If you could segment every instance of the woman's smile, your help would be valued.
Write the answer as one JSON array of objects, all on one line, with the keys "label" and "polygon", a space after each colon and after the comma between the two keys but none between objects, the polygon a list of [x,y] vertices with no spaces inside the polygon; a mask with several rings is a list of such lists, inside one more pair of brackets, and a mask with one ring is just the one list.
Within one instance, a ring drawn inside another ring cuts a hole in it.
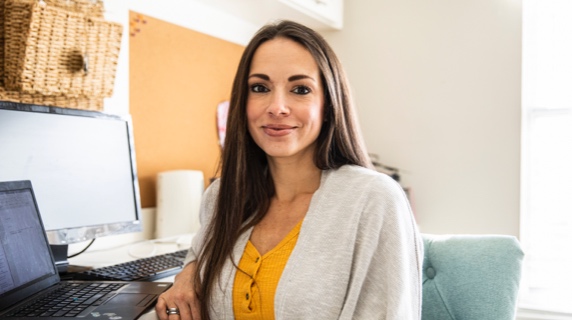
[{"label": "woman's smile", "polygon": [[276,124],[272,124],[268,125],[262,126],[263,131],[268,135],[272,137],[282,137],[287,135],[293,132],[297,127],[288,125]]}]

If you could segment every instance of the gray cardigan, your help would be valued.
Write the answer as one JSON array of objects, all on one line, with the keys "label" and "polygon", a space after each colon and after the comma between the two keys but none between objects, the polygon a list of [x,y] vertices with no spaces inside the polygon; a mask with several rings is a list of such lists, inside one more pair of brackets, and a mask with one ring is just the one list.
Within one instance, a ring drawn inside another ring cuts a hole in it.
[{"label": "gray cardigan", "polygon": [[[423,251],[421,240],[409,204],[401,187],[392,179],[386,175],[360,167],[347,165],[335,170],[323,171],[319,188],[314,194],[303,222],[297,243],[286,265],[277,288],[275,298],[275,319],[375,319],[398,320],[420,319],[422,280],[421,274]],[[233,319],[232,289],[236,270],[229,258],[222,272],[220,285],[214,286],[212,319]],[[205,192],[201,209],[201,222],[204,227],[212,214],[220,184],[216,180]],[[204,240],[203,226],[194,238],[186,262],[194,261]],[[252,230],[248,231],[237,240],[234,251],[234,258],[239,261]]]}]

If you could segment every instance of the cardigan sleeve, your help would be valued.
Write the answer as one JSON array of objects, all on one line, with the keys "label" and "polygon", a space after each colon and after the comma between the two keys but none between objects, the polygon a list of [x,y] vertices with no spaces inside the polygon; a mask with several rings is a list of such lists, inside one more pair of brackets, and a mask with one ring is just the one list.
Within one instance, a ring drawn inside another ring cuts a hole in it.
[{"label": "cardigan sleeve", "polygon": [[365,205],[358,224],[358,231],[354,251],[354,258],[352,264],[352,274],[345,302],[339,319],[382,319],[387,320],[420,319],[421,315],[422,265],[423,249],[421,240],[407,199],[402,189],[395,181],[388,179],[377,179],[373,186],[368,187],[368,200]]},{"label": "cardigan sleeve", "polygon": [[184,263],[185,266],[190,263],[196,260],[203,245],[204,245],[206,233],[206,229],[214,212],[214,208],[218,194],[219,186],[219,180],[215,180],[205,191],[202,198],[199,214],[200,227],[197,233],[193,238],[191,246],[189,249],[186,257]]}]

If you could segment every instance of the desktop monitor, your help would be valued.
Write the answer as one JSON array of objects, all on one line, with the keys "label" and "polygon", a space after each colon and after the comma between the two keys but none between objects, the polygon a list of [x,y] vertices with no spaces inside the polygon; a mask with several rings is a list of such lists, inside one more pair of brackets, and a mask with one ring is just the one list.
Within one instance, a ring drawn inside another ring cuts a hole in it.
[{"label": "desktop monitor", "polygon": [[129,118],[93,111],[59,108],[7,102],[0,102],[0,181],[23,180],[30,180],[34,188],[42,218],[50,244],[55,245],[63,245],[115,234],[141,231],[140,201],[131,122]]}]

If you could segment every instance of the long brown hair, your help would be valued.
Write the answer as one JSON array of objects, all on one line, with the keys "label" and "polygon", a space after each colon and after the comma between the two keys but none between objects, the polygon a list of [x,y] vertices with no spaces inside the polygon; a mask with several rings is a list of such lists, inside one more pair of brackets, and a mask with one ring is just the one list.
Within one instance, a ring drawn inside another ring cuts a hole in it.
[{"label": "long brown hair", "polygon": [[232,88],[226,135],[220,166],[220,188],[212,219],[207,226],[205,244],[198,257],[195,281],[197,295],[201,303],[202,319],[208,319],[212,291],[227,259],[232,258],[232,251],[239,236],[249,228],[257,224],[266,214],[275,191],[273,181],[269,172],[266,155],[257,145],[249,134],[246,113],[246,106],[248,94],[248,77],[253,56],[258,47],[266,41],[281,37],[295,41],[305,47],[317,62],[324,86],[324,120],[317,142],[317,147],[314,157],[314,164],[321,170],[336,169],[347,163],[372,168],[371,163],[367,155],[358,126],[347,80],[341,65],[334,52],[322,37],[313,30],[292,21],[281,21],[261,28],[246,47],[239,64]]}]

